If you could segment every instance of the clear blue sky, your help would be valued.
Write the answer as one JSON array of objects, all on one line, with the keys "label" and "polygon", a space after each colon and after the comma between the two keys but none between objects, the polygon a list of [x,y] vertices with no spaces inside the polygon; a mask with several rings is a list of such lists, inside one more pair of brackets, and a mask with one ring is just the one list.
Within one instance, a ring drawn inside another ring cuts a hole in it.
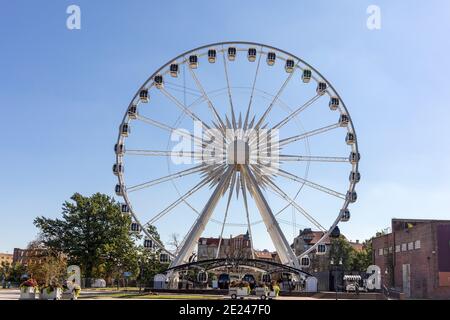
[{"label": "clear blue sky", "polygon": [[[38,215],[59,217],[62,202],[76,192],[88,195],[98,191],[112,195],[116,179],[110,171],[114,156],[112,150],[123,113],[132,96],[147,77],[158,67],[177,54],[203,44],[231,40],[244,40],[264,43],[281,48],[298,55],[321,71],[340,93],[350,110],[358,135],[362,157],[360,168],[363,178],[358,187],[359,200],[352,208],[352,220],[340,229],[351,239],[365,239],[389,225],[391,217],[450,219],[450,142],[450,79],[450,41],[450,2],[445,0],[419,1],[404,0],[390,1],[373,0],[311,1],[90,1],[0,1],[0,102],[2,118],[0,241],[0,252],[12,251],[14,247],[24,247],[37,233],[31,221]],[[80,5],[82,14],[82,29],[70,31],[66,27],[66,7],[71,4]],[[371,3],[381,7],[381,30],[371,31],[366,28],[366,9]]]}]

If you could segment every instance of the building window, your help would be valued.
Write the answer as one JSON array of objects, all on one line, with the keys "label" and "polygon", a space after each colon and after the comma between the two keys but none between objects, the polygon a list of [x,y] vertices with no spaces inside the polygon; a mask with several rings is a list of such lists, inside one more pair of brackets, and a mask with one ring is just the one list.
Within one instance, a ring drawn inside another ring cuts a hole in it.
[{"label": "building window", "polygon": [[400,252],[400,245],[396,245],[395,253],[396,252]]},{"label": "building window", "polygon": [[420,249],[421,247],[421,241],[420,240],[416,240],[415,243],[414,247],[416,248],[414,249]]},{"label": "building window", "polygon": [[403,243],[401,249],[403,251],[407,251],[407,243]]},{"label": "building window", "polygon": [[408,250],[413,250],[414,248],[414,242],[409,242],[408,245]]},{"label": "building window", "polygon": [[308,256],[304,257],[302,257],[301,262],[301,266],[304,267],[309,267],[310,263],[310,260]]},{"label": "building window", "polygon": [[383,254],[386,255],[388,254],[388,248],[384,248],[383,250]]},{"label": "building window", "polygon": [[381,247],[379,250],[379,256],[382,256],[383,254],[383,250]]},{"label": "building window", "polygon": [[317,254],[325,254],[326,250],[326,245],[324,244],[319,244],[317,248]]},{"label": "building window", "polygon": [[393,246],[389,247],[389,254],[392,254],[393,252],[393,247],[391,247]]}]

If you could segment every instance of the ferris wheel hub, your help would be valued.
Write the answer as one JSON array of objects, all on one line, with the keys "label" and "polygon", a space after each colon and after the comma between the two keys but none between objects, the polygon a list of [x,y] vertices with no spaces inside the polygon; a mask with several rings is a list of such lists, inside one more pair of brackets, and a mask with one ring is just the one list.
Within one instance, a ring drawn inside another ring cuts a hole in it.
[{"label": "ferris wheel hub", "polygon": [[227,146],[227,160],[228,164],[233,165],[249,164],[250,156],[250,150],[249,143],[246,141],[242,139],[235,139],[234,141],[230,142]]}]

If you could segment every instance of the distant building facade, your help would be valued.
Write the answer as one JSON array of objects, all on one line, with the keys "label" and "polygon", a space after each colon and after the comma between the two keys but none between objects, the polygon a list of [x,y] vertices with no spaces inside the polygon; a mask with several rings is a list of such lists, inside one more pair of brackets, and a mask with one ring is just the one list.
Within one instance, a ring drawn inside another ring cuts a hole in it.
[{"label": "distant building facade", "polygon": [[35,264],[41,264],[44,260],[45,258],[43,254],[45,249],[38,248],[30,249],[26,249],[14,248],[13,255],[13,263],[16,263],[24,265]]},{"label": "distant building facade", "polygon": [[[246,234],[241,234],[235,237],[231,236],[231,234],[229,238],[222,238],[222,242],[219,249],[220,238],[199,238],[198,242],[197,259],[202,260],[215,259],[216,257],[221,258],[233,257],[234,258],[251,258],[252,254],[251,249],[251,244],[250,239],[248,231]],[[220,250],[219,254],[217,255],[218,250]]]},{"label": "distant building facade", "polygon": [[416,298],[449,299],[450,295],[450,220],[426,220],[404,219],[391,219],[391,233],[378,236],[372,240],[374,259],[374,264],[381,268],[382,283],[388,287],[395,288],[404,293],[407,297]]},{"label": "distant building facade", "polygon": [[[252,258],[252,251],[249,233],[241,234],[234,237],[230,235],[230,238],[222,238],[222,242],[219,247],[220,238],[215,238],[211,237],[207,238],[199,238],[198,242],[197,259],[200,260],[206,260],[218,258]],[[266,250],[259,251],[254,249],[254,255],[255,259],[279,262],[279,258],[277,253]],[[217,255],[218,250],[220,250],[219,254]]]},{"label": "distant building facade", "polygon": [[7,265],[11,265],[13,262],[13,254],[4,253],[0,253],[0,265],[4,264]]},{"label": "distant building facade", "polygon": [[[317,248],[309,253],[307,258],[301,260],[300,263],[305,271],[316,272],[328,271],[330,268],[330,259],[331,239],[327,238],[317,246]],[[309,228],[304,229],[299,231],[299,235],[294,240],[292,247],[297,257],[318,243],[320,239],[324,236],[324,232],[320,231],[314,231]],[[349,244],[357,251],[363,251],[363,244],[356,240],[356,242],[348,241]]]}]

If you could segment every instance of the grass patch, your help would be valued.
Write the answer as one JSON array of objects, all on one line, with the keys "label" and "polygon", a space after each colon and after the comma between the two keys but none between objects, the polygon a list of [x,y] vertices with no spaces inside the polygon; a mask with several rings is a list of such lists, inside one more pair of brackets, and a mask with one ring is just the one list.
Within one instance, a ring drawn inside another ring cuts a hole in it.
[{"label": "grass patch", "polygon": [[180,295],[176,294],[172,295],[156,295],[145,293],[140,294],[138,293],[128,293],[130,294],[122,293],[114,293],[110,294],[106,294],[97,296],[93,295],[81,297],[78,299],[100,299],[104,298],[127,299],[156,299],[171,300],[175,299],[190,300],[196,300],[194,299],[203,300],[215,300],[222,299],[222,297],[210,295],[184,295],[180,294]]}]

